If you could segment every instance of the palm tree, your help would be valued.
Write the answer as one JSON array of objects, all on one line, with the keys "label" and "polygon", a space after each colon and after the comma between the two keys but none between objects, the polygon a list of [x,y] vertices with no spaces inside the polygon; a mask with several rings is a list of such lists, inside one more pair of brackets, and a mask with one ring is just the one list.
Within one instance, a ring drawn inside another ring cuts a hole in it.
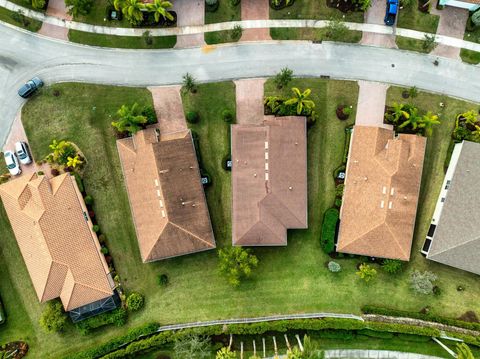
[{"label": "palm tree", "polygon": [[130,134],[134,134],[142,128],[141,125],[147,123],[147,118],[141,114],[141,113],[136,102],[131,108],[123,104],[117,112],[119,119],[117,122],[112,122],[111,125],[116,128],[120,132],[127,132]]},{"label": "palm tree", "polygon": [[431,111],[428,111],[426,115],[422,116],[422,117],[419,121],[418,127],[424,129],[424,134],[428,137],[432,135],[433,127],[435,125],[441,124],[438,118],[438,115],[434,115]]},{"label": "palm tree", "polygon": [[393,120],[392,118],[393,123],[397,123],[402,117],[407,118],[408,118],[408,111],[407,113],[404,109],[405,106],[403,104],[399,104],[395,102],[392,107],[393,113]]},{"label": "palm tree", "polygon": [[296,105],[296,109],[297,115],[301,115],[305,108],[308,112],[312,111],[310,110],[315,107],[315,105],[314,101],[306,99],[311,94],[311,90],[307,89],[303,92],[302,92],[297,88],[295,87],[291,89],[294,94],[294,97],[284,102],[285,105]]},{"label": "palm tree", "polygon": [[123,8],[125,4],[125,0],[114,0],[113,4],[115,9],[118,11],[119,11]]},{"label": "palm tree", "polygon": [[122,11],[125,16],[130,23],[134,25],[138,24],[143,21],[143,14],[142,10],[145,9],[145,5],[140,1],[142,0],[125,0],[123,3],[122,7]]},{"label": "palm tree", "polygon": [[175,18],[173,16],[167,9],[172,7],[172,3],[168,1],[158,0],[154,0],[154,2],[150,4],[147,5],[147,9],[150,11],[154,13],[154,17],[156,22],[160,22],[160,16],[171,21]]},{"label": "palm tree", "polygon": [[72,157],[68,157],[67,160],[67,166],[70,167],[76,168],[77,166],[82,164],[83,162],[84,161],[80,160],[78,153],[76,156]]},{"label": "palm tree", "polygon": [[417,129],[419,124],[420,116],[418,116],[418,109],[415,107],[411,107],[408,112],[408,116],[405,117],[406,120],[397,128],[401,129],[404,128],[409,125],[411,126],[413,130]]},{"label": "palm tree", "polygon": [[459,344],[457,344],[457,358],[460,359],[475,359],[471,350],[467,344],[463,343]]},{"label": "palm tree", "polygon": [[56,142],[58,141],[54,139],[50,145],[49,144],[49,148],[53,151],[53,156],[52,158],[55,162],[61,157],[65,150],[68,144],[67,142],[63,140],[59,142]]}]

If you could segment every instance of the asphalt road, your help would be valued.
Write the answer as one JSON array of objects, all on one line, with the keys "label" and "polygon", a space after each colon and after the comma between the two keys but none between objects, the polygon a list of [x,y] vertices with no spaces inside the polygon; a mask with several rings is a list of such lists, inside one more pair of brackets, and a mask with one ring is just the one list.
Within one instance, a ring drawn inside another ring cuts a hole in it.
[{"label": "asphalt road", "polygon": [[366,46],[330,43],[316,44],[309,42],[278,42],[244,43],[205,48],[157,50],[135,50],[103,49],[72,44],[54,40],[6,26],[0,24],[0,145],[4,143],[12,122],[24,102],[17,96],[16,91],[23,82],[36,75],[42,78],[47,84],[70,81],[133,86],[163,85],[180,83],[184,74],[188,72],[202,82],[254,77],[270,76],[287,66],[293,70],[296,76],[329,76],[333,78],[375,81],[399,85],[410,86],[455,97],[478,102],[480,98],[480,67],[465,64],[452,60],[440,58],[438,67],[432,63],[438,57],[402,51]]}]

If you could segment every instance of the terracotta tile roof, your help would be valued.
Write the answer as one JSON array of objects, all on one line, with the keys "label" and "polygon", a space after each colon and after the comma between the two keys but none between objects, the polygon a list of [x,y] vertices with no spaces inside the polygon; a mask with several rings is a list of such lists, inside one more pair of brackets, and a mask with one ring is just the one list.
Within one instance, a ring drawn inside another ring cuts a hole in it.
[{"label": "terracotta tile roof", "polygon": [[0,194],[18,244],[31,278],[38,297],[41,302],[60,297],[66,311],[68,311],[114,295],[108,279],[108,268],[96,237],[91,228],[91,221],[86,222],[84,215],[88,216],[86,208],[73,177],[67,174],[62,175],[49,180],[44,176],[30,174],[6,183],[0,186]]},{"label": "terracotta tile roof", "polygon": [[341,214],[341,221],[337,251],[375,257],[409,260],[418,200],[426,142],[426,138],[414,135],[400,134],[396,139],[392,130],[377,127],[355,126],[351,142]]},{"label": "terracotta tile roof", "polygon": [[286,117],[276,118],[272,116],[267,116],[262,125],[232,125],[232,160],[233,164],[232,175],[233,208],[232,215],[232,241],[234,245],[257,246],[287,245],[287,228],[307,228],[307,161],[306,138],[306,119],[302,117]]},{"label": "terracotta tile roof", "polygon": [[162,136],[159,141],[154,128],[148,128],[139,132],[131,138],[122,139],[117,141],[117,146],[120,158],[142,258],[144,262],[153,261],[215,248],[215,242],[200,176],[198,163],[190,131],[183,131]]}]

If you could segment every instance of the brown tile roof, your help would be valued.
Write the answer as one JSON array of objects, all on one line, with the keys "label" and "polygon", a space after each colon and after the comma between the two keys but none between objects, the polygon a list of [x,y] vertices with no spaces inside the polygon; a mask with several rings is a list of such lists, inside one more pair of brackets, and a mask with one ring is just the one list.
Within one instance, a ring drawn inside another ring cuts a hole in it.
[{"label": "brown tile roof", "polygon": [[116,141],[120,158],[142,258],[144,262],[153,261],[215,248],[215,242],[200,176],[198,163],[190,131],[183,131],[166,135],[162,135],[159,142],[155,128],[148,128],[139,132],[132,137]]},{"label": "brown tile roof", "polygon": [[304,117],[285,117],[277,118],[270,116],[265,118],[263,125],[232,125],[232,160],[233,164],[232,175],[233,208],[232,215],[232,241],[234,245],[255,246],[287,245],[287,228],[307,228],[307,161],[306,138],[306,121]]},{"label": "brown tile roof", "polygon": [[112,296],[113,292],[108,277],[108,268],[96,237],[92,230],[91,221],[86,222],[84,215],[88,216],[86,207],[73,177],[67,174],[61,175],[50,180],[43,176],[30,174],[0,185],[0,194],[21,252],[25,262],[38,297],[41,302],[60,297],[66,311]]},{"label": "brown tile roof", "polygon": [[409,260],[418,200],[426,142],[426,138],[414,135],[400,134],[396,139],[392,130],[377,127],[355,126],[351,142],[341,214],[341,221],[337,251],[375,257]]}]

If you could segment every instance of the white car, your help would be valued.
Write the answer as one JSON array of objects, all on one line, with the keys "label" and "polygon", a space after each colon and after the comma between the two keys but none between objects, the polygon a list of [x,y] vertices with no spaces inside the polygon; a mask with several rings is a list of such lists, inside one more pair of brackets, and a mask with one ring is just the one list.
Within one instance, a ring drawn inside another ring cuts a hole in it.
[{"label": "white car", "polygon": [[28,145],[24,142],[16,142],[15,147],[15,151],[20,163],[25,165],[29,164],[33,161],[32,160],[29,154]]},{"label": "white car", "polygon": [[14,153],[10,151],[6,151],[4,154],[5,161],[8,169],[11,175],[17,175],[21,174],[21,171],[19,163]]}]

